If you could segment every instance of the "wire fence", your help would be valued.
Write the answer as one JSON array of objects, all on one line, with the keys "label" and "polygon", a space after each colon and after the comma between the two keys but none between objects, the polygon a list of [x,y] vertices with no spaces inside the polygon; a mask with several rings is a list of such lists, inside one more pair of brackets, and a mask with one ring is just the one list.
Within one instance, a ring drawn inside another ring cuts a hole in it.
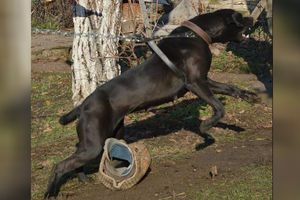
[{"label": "wire fence", "polygon": [[[73,31],[64,30],[65,28],[72,27],[73,23],[72,17],[73,9],[70,0],[32,0],[32,19],[33,25],[32,32],[35,33],[50,34],[61,35],[67,37],[92,37],[96,39],[108,39],[114,42],[119,42],[118,55],[112,57],[111,54],[105,57],[106,59],[113,58],[118,58],[121,63],[130,67],[135,66],[141,63],[150,51],[146,46],[146,42],[152,40],[158,40],[166,38],[193,37],[191,34],[179,35],[174,35],[170,36],[166,35],[145,37],[146,31],[143,22],[139,5],[133,0],[128,0],[127,3],[123,3],[122,8],[121,30],[120,35],[99,34],[96,30],[86,33],[77,33]],[[159,29],[158,22],[159,24],[159,18],[167,12],[164,7],[159,6],[158,1],[155,3],[148,3],[148,15],[151,22],[151,32],[153,33]],[[201,4],[200,9],[201,14],[205,12],[205,8],[204,4]],[[261,23],[265,23],[263,20],[259,19]],[[38,26],[35,24],[41,24]]]}]

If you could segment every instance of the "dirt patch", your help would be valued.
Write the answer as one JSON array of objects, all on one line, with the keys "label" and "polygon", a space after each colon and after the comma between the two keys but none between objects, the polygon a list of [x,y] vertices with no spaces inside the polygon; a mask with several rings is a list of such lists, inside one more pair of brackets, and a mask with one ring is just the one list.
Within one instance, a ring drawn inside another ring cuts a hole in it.
[{"label": "dirt patch", "polygon": [[[111,191],[96,180],[93,184],[83,184],[73,192],[65,191],[62,195],[72,193],[72,199],[101,199],[105,200],[116,199],[128,199],[132,200],[147,199],[160,199],[168,197],[173,197],[173,195],[187,193],[187,191],[199,189],[200,184],[212,184],[209,173],[211,167],[216,165],[218,169],[218,173],[217,180],[221,180],[225,179],[229,176],[235,174],[235,170],[245,166],[254,165],[258,166],[262,165],[271,164],[272,160],[272,152],[271,129],[268,130],[260,130],[258,134],[267,138],[263,141],[247,141],[246,143],[240,144],[239,142],[225,145],[219,144],[222,151],[216,151],[215,148],[208,148],[204,151],[200,151],[185,155],[183,158],[174,161],[170,160],[165,160],[160,163],[157,163],[151,166],[151,170],[145,179],[133,188],[126,191]],[[186,196],[182,199],[190,199],[190,197]],[[181,199],[179,197],[175,199]]]},{"label": "dirt patch", "polygon": [[60,46],[71,47],[73,42],[73,37],[66,37],[58,35],[42,34],[32,34],[31,43],[31,51],[34,52],[41,50],[48,49],[49,49]]},{"label": "dirt patch", "polygon": [[73,37],[66,37],[59,35],[36,34],[32,34],[31,53],[32,51],[32,61],[31,70],[34,72],[71,72],[70,59],[71,61],[71,52],[73,40]]},{"label": "dirt patch", "polygon": [[272,105],[272,101],[273,91],[272,87],[273,83],[272,75],[270,75],[262,77],[258,77],[257,75],[253,74],[238,74],[234,73],[218,72],[209,72],[209,77],[217,81],[234,85],[236,85],[247,82],[252,88],[261,98],[263,102],[269,105]]},{"label": "dirt patch", "polygon": [[71,66],[64,61],[62,60],[63,61],[59,60],[61,61],[55,61],[51,62],[47,61],[46,62],[40,61],[42,62],[36,62],[32,63],[31,68],[32,71],[37,72],[71,72]]}]

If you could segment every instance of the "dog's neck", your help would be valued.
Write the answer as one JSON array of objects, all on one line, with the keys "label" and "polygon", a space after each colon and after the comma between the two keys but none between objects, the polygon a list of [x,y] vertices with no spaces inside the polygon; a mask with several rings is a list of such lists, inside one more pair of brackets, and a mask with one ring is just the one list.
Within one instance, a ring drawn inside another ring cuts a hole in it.
[{"label": "dog's neck", "polygon": [[199,26],[192,22],[187,20],[182,23],[182,26],[189,28],[191,30],[204,40],[208,45],[211,44],[212,41],[209,35]]},{"label": "dog's neck", "polygon": [[194,18],[190,20],[188,20],[192,22],[201,28],[202,30],[206,32],[211,39],[211,43],[219,42],[215,39],[220,35],[221,28],[220,26],[216,26],[214,20],[211,19],[210,13],[206,13],[208,14],[201,15]]}]

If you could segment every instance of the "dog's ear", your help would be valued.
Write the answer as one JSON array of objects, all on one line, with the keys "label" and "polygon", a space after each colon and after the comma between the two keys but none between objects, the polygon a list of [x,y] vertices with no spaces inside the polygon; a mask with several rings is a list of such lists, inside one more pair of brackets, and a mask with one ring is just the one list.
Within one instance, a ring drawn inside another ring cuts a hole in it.
[{"label": "dog's ear", "polygon": [[244,27],[243,22],[243,18],[241,14],[237,12],[235,12],[230,16],[232,17],[227,18],[227,21],[230,25],[230,23],[234,23],[236,26],[240,27]]}]

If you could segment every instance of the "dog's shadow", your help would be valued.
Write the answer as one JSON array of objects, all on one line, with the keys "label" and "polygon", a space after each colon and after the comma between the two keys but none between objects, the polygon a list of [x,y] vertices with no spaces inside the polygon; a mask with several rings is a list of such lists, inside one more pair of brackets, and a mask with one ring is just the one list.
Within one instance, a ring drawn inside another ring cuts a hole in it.
[{"label": "dog's shadow", "polygon": [[[199,117],[208,104],[197,98],[193,99],[184,100],[179,103],[161,108],[153,108],[148,110],[148,112],[155,114],[150,117],[143,120],[137,120],[130,124],[125,127],[125,138],[126,142],[130,143],[138,141],[142,139],[157,137],[170,134],[179,131],[183,129],[194,133],[200,136],[204,139],[204,142],[196,145],[195,149],[200,150],[214,143],[215,139],[211,135],[207,133],[201,133],[199,129],[201,122]],[[235,125],[220,122],[214,127],[225,129],[229,129],[238,132],[244,131],[245,129]],[[224,97],[219,100],[223,101]]]},{"label": "dog's shadow", "polygon": [[[124,135],[124,140],[128,143],[132,143],[144,139],[163,136],[179,131],[183,129],[194,133],[198,135],[204,139],[203,143],[196,144],[195,148],[197,151],[205,148],[215,143],[215,140],[213,136],[207,133],[201,133],[199,129],[201,122],[199,115],[201,118],[201,113],[206,109],[207,103],[197,98],[186,100],[163,107],[154,107],[150,108],[147,112],[143,111],[140,111],[135,114],[133,114],[134,122],[131,123],[125,126]],[[233,124],[228,124],[219,122],[213,127],[232,130],[236,132],[241,132],[245,130],[244,128],[237,126]],[[97,161],[93,161],[93,165],[100,162],[100,158],[98,158]],[[218,99],[224,103],[225,96]],[[148,114],[146,113],[152,113],[151,117],[143,116]],[[146,119],[140,120],[137,118],[142,116]],[[95,171],[88,169],[89,173],[94,173]]]},{"label": "dog's shadow", "polygon": [[[150,108],[147,112],[140,111],[132,115],[140,116],[148,113],[146,112],[152,113],[152,116],[141,120],[135,119],[135,121],[125,126],[125,131],[124,138],[127,143],[132,143],[143,139],[157,137],[170,134],[179,131],[183,129],[190,131],[202,137],[204,140],[202,143],[196,144],[195,149],[197,150],[201,150],[213,144],[215,140],[210,134],[206,133],[201,133],[199,129],[201,122],[199,119],[199,117],[204,110],[206,108],[207,104],[201,100],[197,99],[192,99],[184,100],[179,103],[163,107]],[[85,174],[96,174],[99,170],[99,166],[102,155],[102,152],[97,158],[91,161],[86,165],[83,168]],[[218,127],[224,129],[229,129],[238,132],[246,130],[242,128],[233,124],[227,124],[220,122],[214,127]],[[76,172],[72,171],[64,176],[59,183],[59,187],[65,183],[70,179],[76,178]],[[219,98],[223,103],[224,97]]]},{"label": "dog's shadow", "polygon": [[260,82],[264,84],[266,90],[264,92],[269,96],[267,97],[272,98],[273,93],[272,84],[272,76],[271,72],[273,67],[273,46],[266,38],[271,37],[267,34],[263,34],[267,32],[267,27],[266,23],[265,14],[260,17],[263,18],[263,22],[257,22],[254,27],[252,27],[246,34],[250,34],[256,31],[258,32],[258,38],[250,38],[245,42],[241,43],[237,43],[229,42],[226,48],[226,51],[230,51],[234,54],[238,56],[243,58],[248,64],[250,72],[251,73],[255,74],[257,78]]}]

